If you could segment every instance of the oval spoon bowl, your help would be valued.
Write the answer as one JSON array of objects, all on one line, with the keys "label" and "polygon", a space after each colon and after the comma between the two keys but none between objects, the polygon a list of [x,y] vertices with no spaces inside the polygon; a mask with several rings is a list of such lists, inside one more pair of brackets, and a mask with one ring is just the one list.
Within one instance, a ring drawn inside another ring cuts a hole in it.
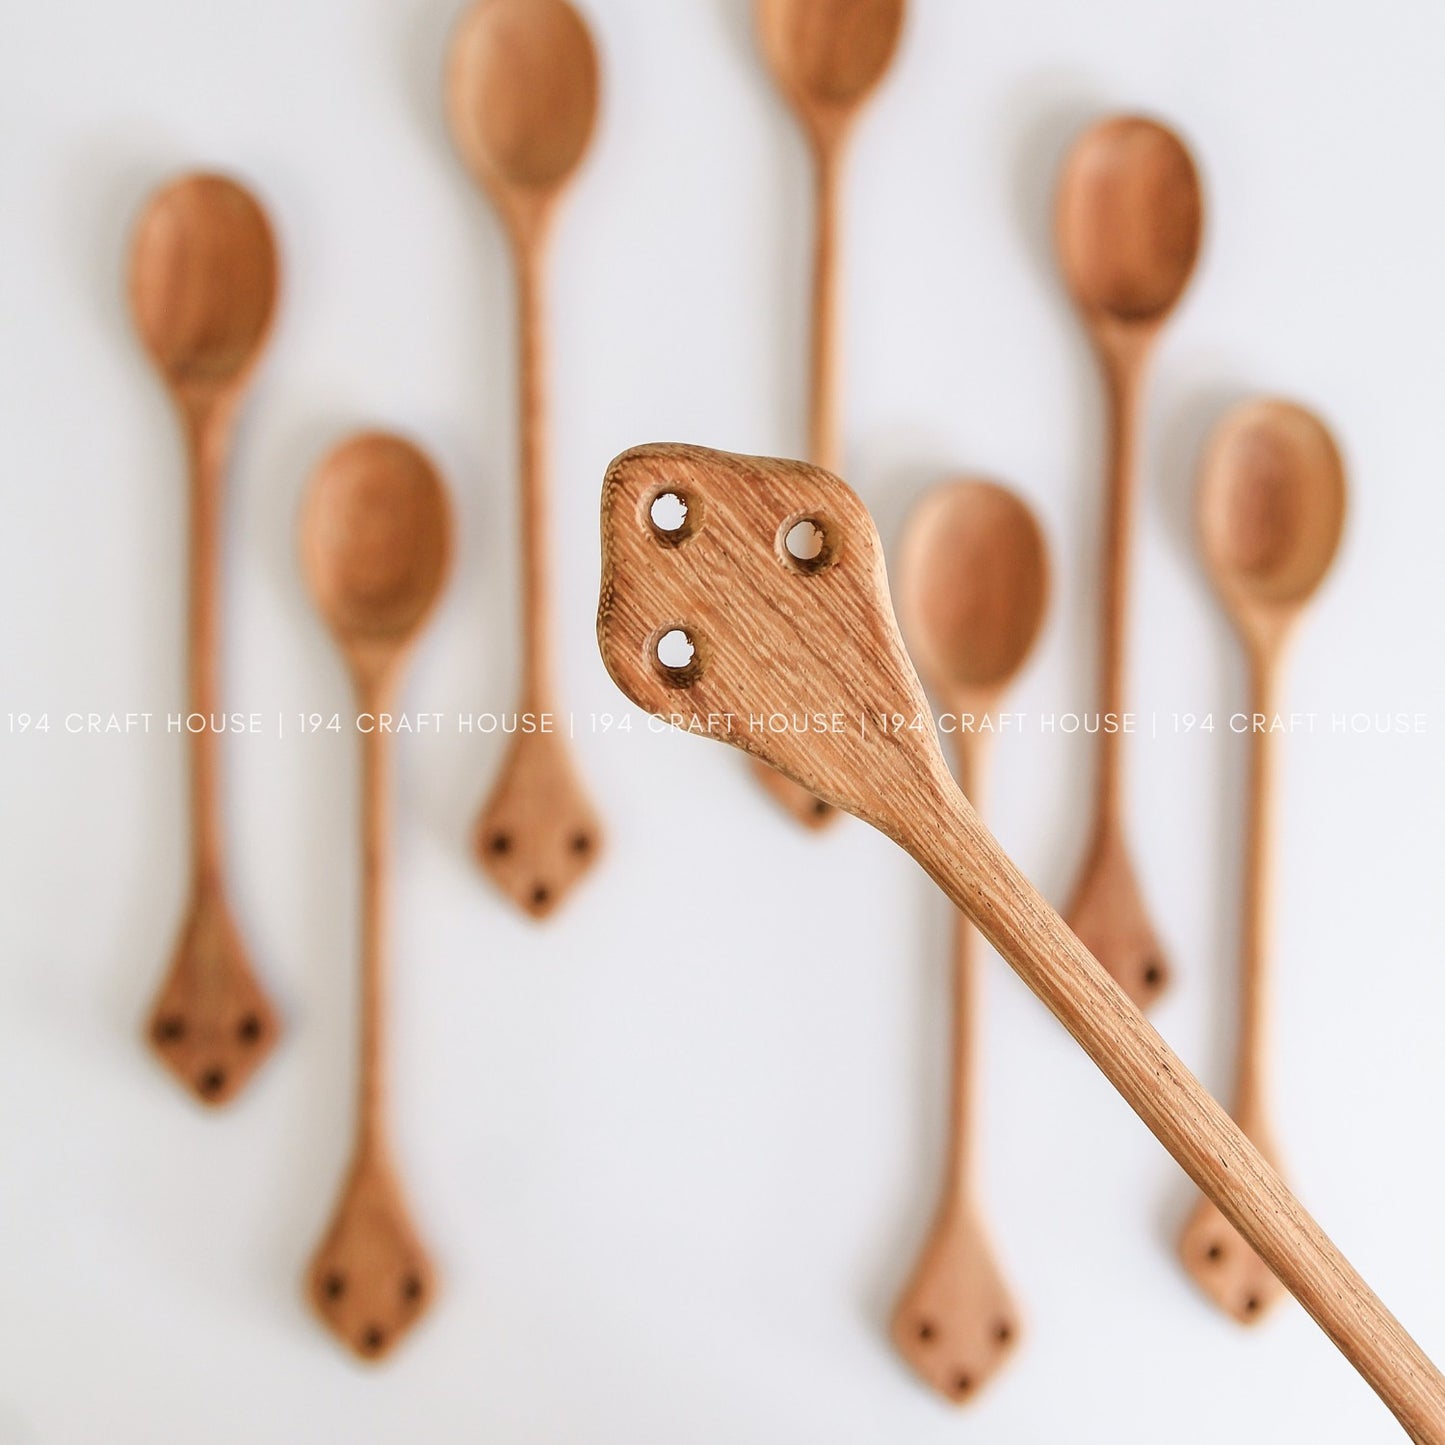
[{"label": "oval spoon bowl", "polygon": [[177,178],[151,198],[136,227],[129,274],[131,308],[144,345],[172,385],[237,384],[259,356],[268,337],[276,309],[279,269],[275,238],[265,212],[250,193],[226,176],[198,173]]},{"label": "oval spoon bowl", "polygon": [[991,693],[1007,684],[1026,658],[1042,625],[1048,594],[1048,559],[1043,534],[1030,508],[1009,489],[988,481],[968,478],[930,491],[914,510],[899,554],[898,613],[911,651],[932,688],[951,699],[961,694]]},{"label": "oval spoon bowl", "polygon": [[1203,200],[1199,177],[1189,150],[1171,129],[1147,117],[1121,116],[1101,121],[1078,138],[1065,164],[1056,210],[1057,247],[1068,287],[1083,311],[1127,324],[1158,323],[1173,309],[1190,280],[1201,248]]},{"label": "oval spoon bowl", "polygon": [[450,47],[446,89],[447,114],[454,140],[466,164],[502,208],[508,206],[517,190],[551,193],[564,184],[580,164],[595,130],[599,104],[599,65],[595,46],[586,24],[566,0],[479,0],[460,19]]},{"label": "oval spoon bowl", "polygon": [[392,647],[416,632],[436,603],[448,568],[450,547],[449,509],[443,485],[429,459],[406,439],[371,431],[348,439],[326,457],[314,476],[302,520],[302,558],[310,588],[327,623],[343,649]]},{"label": "oval spoon bowl", "polygon": [[861,105],[878,85],[893,60],[901,34],[905,9],[904,0],[755,0],[755,20],[768,66],[796,110],[808,120],[825,113],[851,112]]},{"label": "oval spoon bowl", "polygon": [[1286,400],[1264,399],[1245,403],[1229,413],[1213,437],[1202,468],[1198,516],[1199,534],[1207,567],[1237,618],[1245,607],[1275,616],[1299,608],[1313,595],[1330,569],[1342,536],[1346,511],[1346,467],[1331,433],[1309,410]]}]

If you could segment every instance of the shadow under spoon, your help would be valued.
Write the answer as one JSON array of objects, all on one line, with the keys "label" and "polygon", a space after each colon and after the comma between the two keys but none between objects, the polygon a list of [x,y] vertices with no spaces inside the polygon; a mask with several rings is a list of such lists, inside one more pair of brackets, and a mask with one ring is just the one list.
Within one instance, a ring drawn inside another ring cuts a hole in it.
[{"label": "shadow under spoon", "polygon": [[191,880],[188,908],[168,970],[148,1018],[147,1037],[162,1063],[203,1103],[217,1106],[235,1098],[281,1035],[278,1015],[259,983],[227,897],[218,767],[220,696],[220,544],[225,469],[237,406],[268,338],[276,306],[279,266],[272,228],[261,206],[249,192],[225,176],[196,173],[178,178],[151,197],[135,229],[129,276],[130,304],[137,330],[176,404],[185,435],[190,475],[188,712],[198,725],[189,731]]},{"label": "shadow under spoon", "polygon": [[[1267,1100],[1268,959],[1271,949],[1278,681],[1285,648],[1297,622],[1331,567],[1343,529],[1347,491],[1343,462],[1330,432],[1317,417],[1293,403],[1258,399],[1230,411],[1213,435],[1203,462],[1198,497],[1198,529],[1205,566],[1248,654],[1251,695],[1250,753],[1240,950],[1239,1023],[1232,1116],[1261,1153],[1278,1167],[1278,1153]],[[1202,1198],[1186,1223],[1179,1246],[1185,1269],[1214,1303],[1241,1323],[1255,1323],[1284,1295],[1279,1282],[1211,1201]]]},{"label": "shadow under spoon", "polygon": [[[911,515],[902,545],[899,572],[899,616],[911,653],[935,697],[955,715],[958,784],[977,810],[980,806],[988,733],[983,726],[1024,664],[1036,638],[1047,606],[1048,562],[1043,534],[1029,507],[1011,491],[988,481],[967,479],[928,492]],[[1018,1310],[996,1261],[979,1200],[974,1137],[979,1015],[978,933],[962,912],[955,914],[950,1132],[942,1195],[929,1238],[894,1311],[891,1332],[897,1350],[930,1386],[959,1404],[974,1399],[1016,1348],[1021,1332]]]},{"label": "shadow under spoon", "polygon": [[480,865],[518,906],[537,919],[552,913],[600,855],[604,833],[583,785],[556,712],[551,581],[548,550],[550,515],[544,288],[546,257],[556,209],[586,153],[597,121],[599,82],[596,48],[583,20],[566,0],[478,0],[462,17],[451,42],[446,79],[447,113],[456,148],[501,215],[513,250],[518,292],[520,481],[521,496],[523,653],[521,713],[550,721],[546,729],[514,731],[499,774],[475,827],[474,848]]},{"label": "shadow under spoon", "polygon": [[1168,984],[1168,963],[1145,904],[1125,837],[1122,720],[1129,709],[1125,679],[1131,555],[1136,501],[1141,404],[1149,362],[1160,331],[1186,289],[1199,254],[1204,204],[1196,167],[1180,137],[1153,120],[1126,115],[1101,121],[1079,137],[1066,161],[1057,197],[1056,244],[1065,280],[1103,368],[1108,394],[1109,448],[1102,596],[1099,711],[1115,725],[1100,727],[1094,820],[1084,862],[1064,917],[1089,949],[1140,1007],[1147,1007]]},{"label": "shadow under spoon", "polygon": [[[322,1321],[355,1353],[371,1361],[384,1357],[429,1307],[435,1292],[435,1273],[409,1213],[396,1167],[387,1114],[387,982],[392,733],[376,728],[360,733],[363,752],[361,990],[358,1114],[353,1155],[340,1199],[307,1274],[307,1292]],[[428,459],[403,438],[366,432],[348,440],[322,461],[311,483],[302,518],[301,558],[313,598],[347,661],[360,713],[392,712],[405,657],[437,600],[449,565],[452,525],[443,485]]]}]

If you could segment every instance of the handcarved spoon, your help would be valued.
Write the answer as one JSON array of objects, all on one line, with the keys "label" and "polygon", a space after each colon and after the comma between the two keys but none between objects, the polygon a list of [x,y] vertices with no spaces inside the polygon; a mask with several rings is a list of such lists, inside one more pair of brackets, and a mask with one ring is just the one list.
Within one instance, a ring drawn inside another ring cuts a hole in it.
[{"label": "handcarved spoon", "polygon": [[[428,459],[407,441],[378,432],[351,437],[323,460],[312,480],[302,519],[302,561],[315,602],[346,658],[362,715],[392,712],[402,663],[441,591],[451,552],[451,520],[443,485]],[[363,881],[360,1079],[356,1141],[346,1183],[325,1236],[308,1270],[307,1291],[323,1322],[364,1359],[380,1359],[420,1319],[436,1293],[434,1272],[407,1208],[395,1165],[386,1110],[386,997],[391,769],[391,733],[373,725],[360,728],[363,751],[362,867]]]},{"label": "handcarved spoon", "polygon": [[[954,715],[959,786],[978,811],[989,733],[981,728],[1022,666],[1039,631],[1048,598],[1048,563],[1044,537],[1031,511],[1015,494],[991,482],[967,479],[931,491],[913,512],[903,543],[899,611],[912,655],[943,706]],[[1019,1313],[996,1262],[978,1199],[976,1154],[972,1140],[977,1037],[974,1021],[978,1009],[977,934],[963,913],[955,920],[951,1127],[942,1198],[929,1240],[894,1311],[891,1335],[900,1353],[930,1386],[956,1402],[971,1401],[1016,1348],[1020,1335]]]},{"label": "handcarved spoon", "polygon": [[[987,832],[947,769],[929,722],[920,730],[883,726],[883,719],[928,717],[921,687],[904,650],[892,611],[879,539],[865,507],[838,478],[804,463],[740,457],[695,447],[657,444],[625,453],[609,467],[602,495],[602,570],[597,632],[604,661],[621,690],[643,709],[758,755],[828,801],[874,825],[909,851],[1068,1030],[1165,1147],[1283,1281],[1418,1441],[1445,1445],[1445,1379],[1291,1194],[1279,1176]],[[841,714],[851,725],[837,732],[755,731],[749,719],[773,714]],[[652,501],[667,493],[685,501],[687,522],[675,537],[659,538],[649,519]],[[784,539],[805,518],[821,530],[824,544],[804,563],[789,554]]]},{"label": "handcarved spoon", "polygon": [[257,199],[235,182],[219,175],[187,174],[153,195],[135,228],[128,290],[135,324],[180,413],[190,464],[189,714],[197,721],[189,736],[192,876],[188,909],[166,978],[149,1016],[147,1035],[157,1055],[193,1094],[206,1104],[219,1105],[233,1099],[279,1040],[280,1020],[257,980],[231,910],[225,887],[218,770],[219,664],[219,547],[225,467],[236,408],[271,329],[277,299],[279,266],[272,228]]},{"label": "handcarved spoon", "polygon": [[[1343,528],[1347,496],[1343,463],[1330,431],[1311,413],[1289,402],[1261,399],[1236,408],[1222,421],[1207,451],[1200,481],[1198,523],[1205,564],[1248,652],[1251,681],[1250,767],[1240,963],[1240,1018],[1233,1117],[1265,1157],[1275,1164],[1278,1156],[1265,1095],[1267,1009],[1275,758],[1274,720],[1282,654],[1297,621],[1330,568]],[[1256,1322],[1282,1294],[1277,1281],[1209,1200],[1201,1200],[1187,1223],[1179,1246],[1185,1268],[1213,1301],[1242,1324]]]},{"label": "handcarved spoon", "polygon": [[447,110],[455,145],[503,218],[513,248],[519,299],[519,400],[524,649],[520,712],[548,721],[545,730],[517,730],[475,831],[474,844],[481,865],[518,905],[538,919],[550,914],[599,856],[603,838],[600,822],[579,778],[555,703],[548,548],[549,520],[543,281],[547,246],[556,207],[581,161],[594,130],[598,106],[598,65],[594,44],[581,17],[566,0],[478,0],[461,18],[451,44],[446,85]]},{"label": "handcarved spoon", "polygon": [[[755,0],[755,21],[765,61],[807,135],[814,154],[816,187],[809,433],[809,460],[835,473],[841,468],[839,412],[838,217],[847,145],[853,125],[893,60],[903,25],[906,0]],[[773,769],[754,761],[757,779],[799,822],[816,829],[834,819],[835,810]]]},{"label": "handcarved spoon", "polygon": [[[1127,710],[1125,656],[1141,398],[1154,342],[1191,278],[1200,246],[1203,206],[1197,171],[1188,151],[1176,134],[1148,118],[1120,117],[1098,122],[1077,141],[1066,163],[1058,195],[1056,219],[1057,247],[1066,282],[1095,346],[1107,382],[1110,431],[1099,707],[1105,718],[1121,719]],[[1167,985],[1168,965],[1143,901],[1125,839],[1123,785],[1123,731],[1100,727],[1095,821],[1081,875],[1065,915],[1074,931],[1133,999],[1145,1008]]]}]

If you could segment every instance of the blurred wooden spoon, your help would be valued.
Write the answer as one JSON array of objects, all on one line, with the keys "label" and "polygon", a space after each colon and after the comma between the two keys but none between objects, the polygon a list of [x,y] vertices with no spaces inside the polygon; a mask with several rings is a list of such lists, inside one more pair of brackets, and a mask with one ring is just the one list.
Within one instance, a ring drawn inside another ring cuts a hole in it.
[{"label": "blurred wooden spoon", "polygon": [[[430,461],[406,440],[381,433],[364,433],[349,439],[324,459],[313,478],[303,513],[301,535],[303,566],[316,603],[346,658],[362,715],[391,712],[405,657],[441,592],[451,553],[451,520],[444,488]],[[307,1272],[308,1293],[322,1321],[354,1352],[371,1361],[384,1357],[429,1307],[436,1290],[434,1271],[410,1215],[397,1174],[386,1112],[386,995],[392,734],[374,724],[361,730],[363,754],[362,858],[363,885],[360,1080],[356,1139],[348,1176],[330,1224]]]},{"label": "blurred wooden spoon", "polygon": [[217,1106],[234,1098],[279,1040],[280,1020],[256,978],[226,895],[217,748],[222,710],[219,683],[219,552],[225,467],[236,408],[270,333],[277,301],[279,266],[272,228],[256,197],[226,176],[196,173],[173,180],[150,199],[135,229],[129,276],[130,305],[137,329],[174,399],[182,422],[190,463],[189,716],[205,723],[189,735],[192,871],[189,905],[165,981],[149,1015],[147,1035],[160,1060],[204,1103]]},{"label": "blurred wooden spoon", "polygon": [[567,0],[478,0],[461,18],[451,44],[446,83],[447,112],[457,151],[499,209],[514,251],[519,301],[519,401],[524,648],[520,712],[548,725],[514,732],[502,768],[475,828],[475,848],[480,864],[519,906],[538,919],[551,913],[598,858],[603,840],[601,825],[577,772],[555,702],[549,553],[548,435],[543,284],[547,245],[556,208],[582,161],[597,123],[599,80],[595,46],[583,20]]},{"label": "blurred wooden spoon", "polygon": [[[1251,682],[1250,758],[1240,966],[1240,1019],[1232,1116],[1264,1156],[1277,1166],[1278,1154],[1266,1098],[1268,958],[1270,952],[1277,700],[1280,665],[1288,637],[1331,566],[1342,533],[1346,504],[1345,469],[1333,438],[1320,419],[1292,402],[1258,399],[1234,409],[1217,428],[1205,455],[1199,488],[1198,525],[1206,568],[1247,649]],[[1219,1307],[1243,1324],[1257,1321],[1284,1294],[1278,1281],[1210,1201],[1202,1198],[1184,1228],[1179,1250],[1186,1270]]]},{"label": "blurred wooden spoon", "polygon": [[[963,792],[979,810],[989,719],[1032,649],[1047,606],[1048,565],[1045,541],[1031,510],[1014,493],[989,481],[963,479],[927,493],[910,518],[901,551],[898,611],[911,653],[935,696],[955,718],[956,774]],[[978,1196],[972,1101],[977,1073],[977,933],[962,912],[955,914],[951,1121],[943,1194],[929,1240],[893,1313],[892,1336],[898,1351],[933,1388],[959,1403],[973,1399],[1014,1350],[1021,1335],[1019,1313],[997,1264]]]},{"label": "blurred wooden spoon", "polygon": [[[840,471],[838,276],[838,215],[847,144],[852,126],[886,73],[897,49],[905,14],[904,0],[754,0],[755,23],[766,63],[805,131],[813,148],[817,184],[809,419],[809,461],[831,471]],[[757,780],[800,822],[814,829],[832,822],[836,810],[766,765],[754,763]]]},{"label": "blurred wooden spoon", "polygon": [[1065,279],[1104,368],[1109,400],[1110,435],[1099,706],[1104,719],[1116,719],[1114,730],[1101,725],[1095,817],[1082,873],[1065,916],[1082,941],[1142,1008],[1154,1000],[1168,982],[1168,964],[1143,900],[1125,838],[1122,719],[1127,711],[1125,657],[1141,399],[1154,343],[1192,276],[1201,241],[1203,204],[1196,166],[1179,136],[1153,120],[1126,115],[1101,121],[1078,138],[1066,162],[1057,197],[1056,243]]}]

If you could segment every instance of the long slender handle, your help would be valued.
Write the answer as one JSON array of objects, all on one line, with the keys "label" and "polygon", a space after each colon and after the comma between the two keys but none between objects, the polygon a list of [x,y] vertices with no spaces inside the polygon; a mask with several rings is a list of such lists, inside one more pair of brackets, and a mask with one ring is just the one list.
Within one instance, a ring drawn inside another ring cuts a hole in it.
[{"label": "long slender handle", "polygon": [[1269,985],[1268,975],[1273,887],[1273,847],[1275,742],[1270,725],[1274,712],[1276,657],[1275,650],[1257,646],[1251,653],[1252,703],[1241,946],[1240,1021],[1234,1115],[1246,1128],[1266,1122],[1266,1073]]},{"label": "long slender handle", "polygon": [[[387,968],[390,902],[391,773],[391,734],[376,727],[362,732],[362,828],[361,832],[362,898],[359,1079],[357,1134],[357,1157],[386,1158],[389,1134],[387,1114],[388,1043],[387,1034]],[[390,686],[384,678],[363,683],[360,688],[361,710],[373,717],[389,710]]]},{"label": "long slender handle", "polygon": [[809,461],[837,475],[841,466],[839,377],[840,355],[837,293],[838,287],[839,212],[844,140],[840,137],[816,143],[816,174],[815,243],[809,403]]},{"label": "long slender handle", "polygon": [[[957,1202],[966,1203],[973,1200],[975,1165],[973,1117],[977,1062],[976,1024],[979,1000],[978,954],[979,934],[967,915],[961,910],[954,911],[952,1023],[950,1078],[950,1128],[946,1178]],[[987,745],[984,734],[960,727],[956,736],[957,786],[977,811],[981,806],[982,775],[986,761]]]},{"label": "long slender handle", "polygon": [[955,788],[940,778],[933,788],[937,826],[918,830],[900,815],[892,831],[1061,1022],[1201,1190],[1209,1196],[1375,1390],[1418,1445],[1445,1445],[1445,1379],[1287,1188],[1283,1181],[1041,896],[1009,860]]},{"label": "long slender handle", "polygon": [[[1106,498],[1105,543],[1103,560],[1099,708],[1104,715],[1119,718],[1127,711],[1127,622],[1129,614],[1132,543],[1136,505],[1139,414],[1148,349],[1141,345],[1120,345],[1102,349],[1108,394],[1109,461]],[[1102,828],[1117,825],[1122,804],[1123,728],[1100,728],[1096,824]]]},{"label": "long slender handle", "polygon": [[230,432],[232,405],[209,394],[201,399],[183,399],[181,407],[190,469],[188,683],[190,713],[205,719],[205,725],[190,731],[190,805],[194,876],[199,886],[218,887],[223,866],[218,787],[218,734],[211,721],[220,711],[219,666],[219,546],[225,462]]},{"label": "long slender handle", "polygon": [[551,580],[548,538],[550,510],[544,278],[548,230],[540,222],[515,239],[518,298],[520,514],[522,538],[523,629],[522,709],[535,714],[551,710],[552,676]]}]

